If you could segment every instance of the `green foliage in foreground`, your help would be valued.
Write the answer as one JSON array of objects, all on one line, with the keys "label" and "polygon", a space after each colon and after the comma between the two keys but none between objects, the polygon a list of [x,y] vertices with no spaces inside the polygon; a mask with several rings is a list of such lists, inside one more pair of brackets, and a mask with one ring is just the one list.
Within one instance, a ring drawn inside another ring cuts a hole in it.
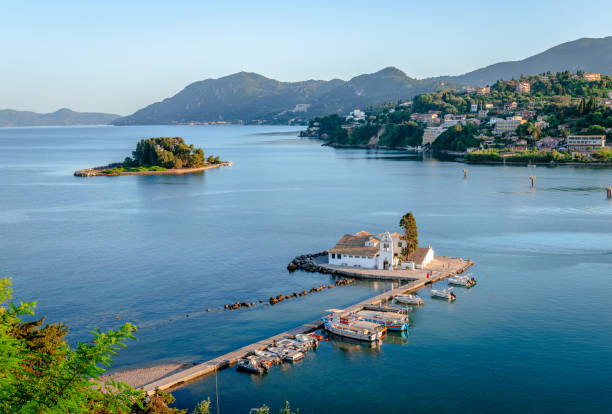
[{"label": "green foliage in foreground", "polygon": [[[10,301],[12,294],[11,279],[0,277],[0,413],[23,414],[54,414],[77,413],[104,414],[185,414],[186,410],[167,407],[175,401],[173,395],[158,390],[149,398],[143,391],[135,389],[124,383],[114,381],[111,377],[103,380],[102,376],[112,363],[112,357],[125,346],[126,340],[134,338],[135,327],[128,323],[116,331],[111,330],[107,332],[93,331],[93,340],[87,343],[80,343],[72,350],[64,340],[69,328],[62,324],[48,324],[43,326],[45,317],[27,323],[22,317],[30,318],[35,315],[36,302],[14,304]],[[211,404],[210,398],[201,402],[195,408],[192,414],[210,414]],[[287,402],[280,414],[293,414]],[[256,412],[264,414],[269,414],[269,408],[264,405]]]},{"label": "green foliage in foreground", "polygon": [[10,279],[2,278],[0,282],[0,322],[0,413],[46,413],[145,414],[178,414],[186,411],[167,407],[174,400],[171,395],[159,392],[147,400],[143,391],[134,389],[126,384],[109,379],[102,381],[102,374],[112,365],[112,357],[125,346],[126,340],[134,338],[135,327],[129,323],[124,325],[118,331],[111,330],[107,332],[93,331],[93,340],[87,343],[78,343],[75,349],[71,349],[64,339],[69,329],[63,324],[43,325],[44,318],[27,323],[21,318],[35,315],[35,302],[14,304],[10,301],[12,292]]},{"label": "green foliage in foreground", "polygon": [[[279,412],[279,414],[298,414],[300,413],[299,409],[295,411],[291,411],[290,405],[288,401],[286,401],[285,406]],[[269,414],[270,412],[270,408],[265,405],[264,405],[255,412],[258,414]]]}]

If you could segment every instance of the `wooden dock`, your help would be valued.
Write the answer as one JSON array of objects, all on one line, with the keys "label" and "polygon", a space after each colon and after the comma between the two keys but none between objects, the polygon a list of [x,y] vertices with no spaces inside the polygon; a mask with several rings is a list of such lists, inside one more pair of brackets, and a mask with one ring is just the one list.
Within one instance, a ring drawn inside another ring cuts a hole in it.
[{"label": "wooden dock", "polygon": [[[143,386],[144,391],[151,396],[156,389],[165,390],[173,389],[212,373],[235,364],[240,359],[257,350],[262,350],[271,345],[276,341],[302,333],[309,333],[322,328],[322,321],[318,319],[271,337],[243,347],[231,352],[171,375],[149,383]],[[380,305],[387,301],[392,300],[395,296],[413,292],[422,288],[429,284],[434,283],[457,274],[462,273],[474,263],[469,260],[455,259],[459,260],[456,266],[451,266],[446,270],[429,270],[429,277],[421,275],[417,279],[410,281],[402,286],[380,294],[348,307],[343,310],[350,312],[361,310],[364,306],[375,305]]]}]

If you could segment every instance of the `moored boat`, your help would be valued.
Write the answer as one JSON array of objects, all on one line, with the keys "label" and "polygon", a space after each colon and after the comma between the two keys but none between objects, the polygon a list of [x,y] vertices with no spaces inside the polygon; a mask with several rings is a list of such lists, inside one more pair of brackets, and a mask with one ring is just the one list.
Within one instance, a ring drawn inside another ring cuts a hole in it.
[{"label": "moored boat", "polygon": [[244,358],[237,361],[237,369],[242,370],[248,372],[262,374],[266,372],[267,368],[257,360],[250,358]]},{"label": "moored boat", "polygon": [[266,349],[270,352],[277,355],[283,359],[293,362],[300,360],[304,358],[304,354],[300,351],[292,349],[275,346],[270,346]]},{"label": "moored boat", "polygon": [[280,363],[281,359],[279,356],[272,353],[268,351],[264,351],[258,350],[254,352],[254,354],[263,360],[268,362],[271,364],[276,364]]},{"label": "moored boat", "polygon": [[422,298],[415,294],[408,294],[406,295],[399,295],[395,297],[395,300],[400,303],[412,305],[422,305],[424,304],[424,300]]},{"label": "moored boat", "polygon": [[392,312],[380,312],[367,310],[363,310],[356,313],[357,316],[365,321],[379,324],[383,325],[390,331],[404,331],[408,330],[409,320],[407,316]]},{"label": "moored boat", "polygon": [[326,330],[334,334],[345,337],[358,340],[370,342],[377,341],[383,338],[386,334],[387,329],[384,325],[363,321],[356,320],[347,316],[343,316],[342,311],[333,311],[332,315],[324,318],[324,326]]},{"label": "moored boat", "polygon": [[449,284],[457,285],[461,286],[468,287],[468,288],[473,286],[477,283],[476,282],[475,278],[470,274],[466,275],[462,275],[464,276],[457,275],[449,278]]},{"label": "moored boat", "polygon": [[443,289],[432,289],[432,297],[444,299],[450,301],[454,301],[456,298],[455,294],[451,291],[452,287],[451,288]]},{"label": "moored boat", "polygon": [[388,304],[383,306],[376,306],[370,305],[364,306],[363,310],[368,310],[380,312],[387,312],[398,313],[404,315],[409,315],[409,312],[412,311],[412,307],[403,305],[392,304]]},{"label": "moored boat", "polygon": [[296,334],[295,338],[298,343],[303,344],[309,349],[313,349],[319,346],[319,341],[315,338],[309,335],[303,334]]},{"label": "moored boat", "polygon": [[323,340],[323,336],[320,335],[315,333],[311,333],[307,334],[307,335],[317,340],[318,341],[319,341]]}]

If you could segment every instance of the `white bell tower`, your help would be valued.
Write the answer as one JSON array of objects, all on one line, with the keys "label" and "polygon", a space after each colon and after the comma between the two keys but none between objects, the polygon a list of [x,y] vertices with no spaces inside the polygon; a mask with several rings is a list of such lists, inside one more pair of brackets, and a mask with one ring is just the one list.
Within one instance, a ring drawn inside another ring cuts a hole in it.
[{"label": "white bell tower", "polygon": [[378,269],[381,270],[393,270],[393,260],[394,256],[393,251],[393,240],[389,232],[387,230],[382,236],[380,240],[379,252]]}]

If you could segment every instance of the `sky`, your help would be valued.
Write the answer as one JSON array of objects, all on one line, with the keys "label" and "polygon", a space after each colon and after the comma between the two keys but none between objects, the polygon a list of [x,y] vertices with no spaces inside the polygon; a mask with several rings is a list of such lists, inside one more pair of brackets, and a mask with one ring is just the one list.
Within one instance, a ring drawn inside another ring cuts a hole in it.
[{"label": "sky", "polygon": [[608,0],[580,1],[470,1],[359,1],[291,1],[205,1],[116,1],[112,0],[48,1],[0,1],[0,108],[49,112],[65,107],[78,111],[105,112],[127,115],[147,105],[174,95],[190,83],[209,78],[216,78],[242,71],[254,72],[283,81],[338,78],[346,80],[363,73],[375,72],[387,66],[394,66],[417,78],[444,75],[457,75],[500,61],[523,59],[561,43],[584,37],[603,37],[612,35],[612,8]]}]

